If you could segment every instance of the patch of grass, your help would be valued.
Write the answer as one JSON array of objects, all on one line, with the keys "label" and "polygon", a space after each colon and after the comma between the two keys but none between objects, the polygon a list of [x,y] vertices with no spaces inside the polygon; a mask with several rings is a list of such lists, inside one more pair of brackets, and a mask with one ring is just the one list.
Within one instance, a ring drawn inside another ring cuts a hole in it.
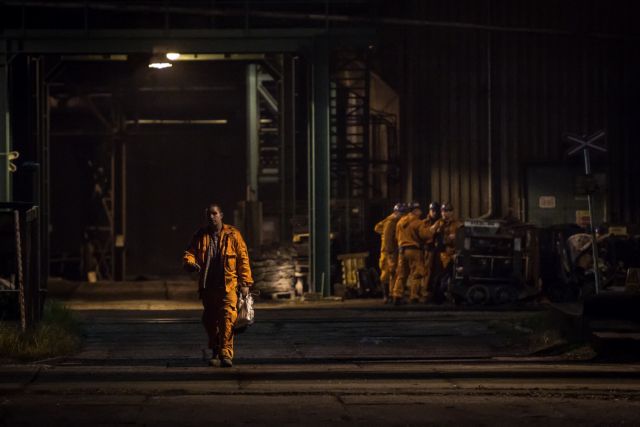
[{"label": "patch of grass", "polygon": [[21,361],[33,361],[71,354],[79,350],[82,342],[82,330],[80,324],[74,317],[72,312],[61,303],[54,300],[48,300],[45,304],[43,316],[43,320],[32,330],[23,333],[17,323],[0,322],[0,358]]}]

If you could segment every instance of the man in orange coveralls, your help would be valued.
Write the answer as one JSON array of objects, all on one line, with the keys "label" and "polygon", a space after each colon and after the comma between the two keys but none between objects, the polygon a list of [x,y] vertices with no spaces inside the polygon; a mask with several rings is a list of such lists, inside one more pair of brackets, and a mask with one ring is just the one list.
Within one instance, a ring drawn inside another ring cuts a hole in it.
[{"label": "man in orange coveralls", "polygon": [[464,224],[455,217],[454,212],[454,207],[449,203],[443,203],[441,206],[442,217],[431,227],[431,233],[436,240],[442,240],[438,243],[443,246],[440,254],[441,269],[446,270],[453,259],[455,253],[456,233]]},{"label": "man in orange coveralls", "polygon": [[392,213],[375,225],[374,231],[381,235],[381,245],[379,263],[381,273],[379,278],[383,288],[384,302],[392,302],[391,294],[395,281],[395,275],[397,266],[398,248],[396,238],[396,226],[399,220],[405,212],[406,208],[403,204],[397,203],[394,207]]},{"label": "man in orange coveralls", "polygon": [[411,206],[411,212],[401,218],[396,225],[396,236],[399,252],[395,283],[392,292],[393,301],[395,305],[399,305],[403,303],[404,292],[405,288],[405,281],[409,281],[410,302],[415,303],[419,303],[419,296],[418,294],[424,274],[424,259],[420,239],[418,233],[419,228],[422,223],[420,218],[422,214],[419,203],[414,202]]},{"label": "man in orange coveralls", "polygon": [[233,347],[234,333],[233,329],[237,318],[238,284],[243,295],[246,296],[253,281],[250,269],[247,247],[239,231],[234,227],[222,223],[223,213],[218,204],[211,203],[206,210],[208,225],[197,230],[183,255],[183,266],[187,271],[199,273],[199,293],[204,309],[202,321],[209,338],[209,346],[212,350],[212,357],[209,363],[213,366],[231,367],[234,354]]}]

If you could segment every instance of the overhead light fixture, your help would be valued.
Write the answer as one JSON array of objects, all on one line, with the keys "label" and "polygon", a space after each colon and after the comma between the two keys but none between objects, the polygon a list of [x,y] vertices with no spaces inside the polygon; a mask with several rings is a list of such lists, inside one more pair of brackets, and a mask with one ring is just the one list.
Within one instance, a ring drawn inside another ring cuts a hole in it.
[{"label": "overhead light fixture", "polygon": [[163,62],[153,62],[148,65],[149,68],[160,69],[168,68],[172,67],[172,64],[171,63]]},{"label": "overhead light fixture", "polygon": [[127,120],[125,124],[146,125],[224,125],[228,124],[228,119],[160,119],[137,119],[135,120]]},{"label": "overhead light fixture", "polygon": [[170,53],[166,53],[166,58],[172,61],[178,60],[180,58],[181,54],[176,52],[168,52]]},{"label": "overhead light fixture", "polygon": [[172,67],[172,64],[165,59],[165,58],[161,56],[153,55],[148,66],[149,68],[160,69],[168,68]]}]

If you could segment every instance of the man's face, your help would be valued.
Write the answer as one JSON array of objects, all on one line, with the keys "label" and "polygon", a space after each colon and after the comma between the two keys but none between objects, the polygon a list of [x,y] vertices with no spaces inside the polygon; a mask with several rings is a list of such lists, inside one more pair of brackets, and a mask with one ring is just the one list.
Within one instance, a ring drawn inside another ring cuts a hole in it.
[{"label": "man's face", "polygon": [[218,206],[212,206],[208,208],[208,212],[207,217],[209,226],[218,229],[221,227],[222,223],[223,213]]},{"label": "man's face", "polygon": [[429,208],[429,217],[432,218],[436,218],[437,216],[437,211],[435,209],[431,208],[430,210]]},{"label": "man's face", "polygon": [[453,210],[442,210],[442,215],[445,220],[449,220],[449,219],[453,218]]},{"label": "man's face", "polygon": [[413,210],[413,214],[418,217],[421,217],[422,216],[422,212],[421,209],[417,208]]}]

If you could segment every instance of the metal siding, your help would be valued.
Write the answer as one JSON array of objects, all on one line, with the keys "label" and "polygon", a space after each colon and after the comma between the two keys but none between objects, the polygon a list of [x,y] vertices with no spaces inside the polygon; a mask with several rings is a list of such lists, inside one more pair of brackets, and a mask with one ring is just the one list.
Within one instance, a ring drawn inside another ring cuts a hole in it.
[{"label": "metal siding", "polygon": [[[406,15],[416,19],[471,22],[475,23],[570,31],[577,34],[551,34],[491,32],[492,141],[494,149],[499,150],[499,205],[494,214],[505,215],[510,211],[519,216],[522,209],[525,171],[528,164],[546,162],[576,163],[580,159],[565,159],[564,132],[591,133],[603,128],[607,130],[610,153],[601,167],[609,171],[610,220],[638,222],[640,207],[637,172],[633,167],[639,154],[632,133],[640,120],[639,104],[640,90],[636,77],[640,71],[639,40],[619,37],[602,37],[602,33],[638,34],[631,17],[635,4],[627,1],[614,1],[612,6],[600,0],[558,2],[553,0],[526,3],[500,0],[445,2],[432,0],[414,3]],[[403,76],[407,87],[402,100],[402,130],[405,142],[413,144],[413,196],[424,202],[434,199],[453,202],[461,216],[480,216],[489,209],[487,96],[487,31],[429,27],[408,28],[400,33],[408,42],[405,52],[410,71]],[[586,31],[601,34],[584,38],[576,33]]]}]

